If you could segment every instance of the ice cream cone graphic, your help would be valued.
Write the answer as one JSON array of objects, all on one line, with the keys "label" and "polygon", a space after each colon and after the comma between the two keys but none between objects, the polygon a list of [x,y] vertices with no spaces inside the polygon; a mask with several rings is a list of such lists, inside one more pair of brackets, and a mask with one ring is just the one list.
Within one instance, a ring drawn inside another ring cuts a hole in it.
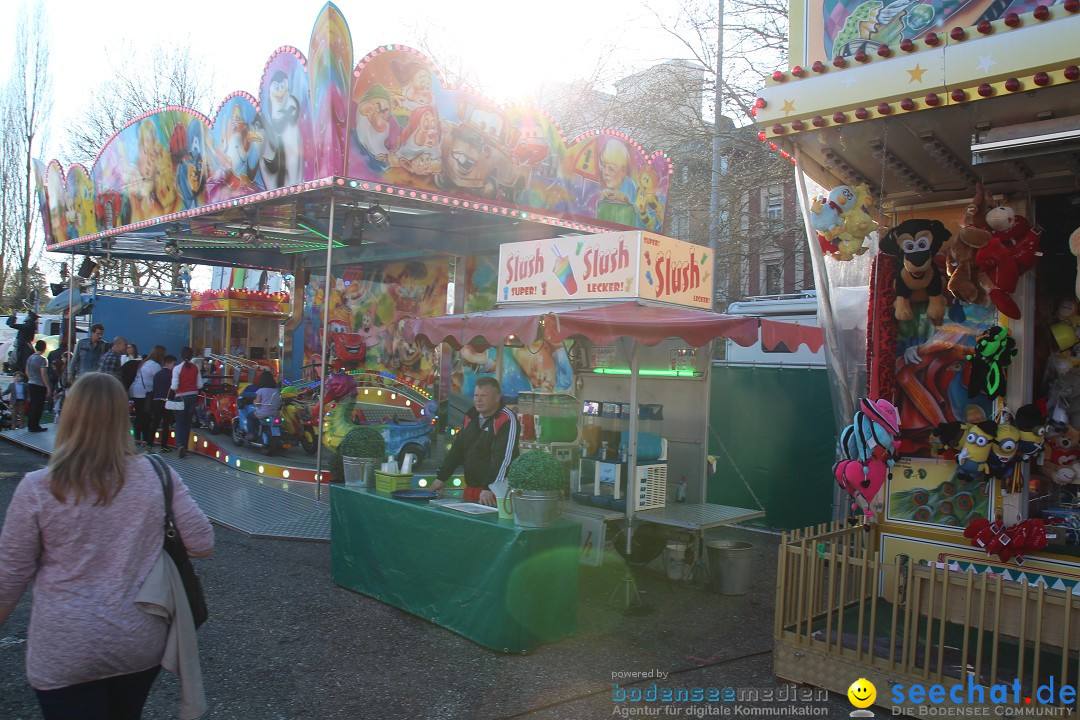
[{"label": "ice cream cone graphic", "polygon": [[553,272],[561,283],[566,291],[570,295],[575,295],[578,289],[577,283],[570,262],[569,258],[561,253],[557,246],[551,245],[556,256]]}]

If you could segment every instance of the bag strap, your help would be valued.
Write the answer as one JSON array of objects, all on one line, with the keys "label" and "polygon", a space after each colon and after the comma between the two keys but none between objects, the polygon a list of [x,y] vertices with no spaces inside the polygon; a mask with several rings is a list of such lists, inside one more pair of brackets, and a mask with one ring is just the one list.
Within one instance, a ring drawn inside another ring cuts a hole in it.
[{"label": "bag strap", "polygon": [[148,459],[158,476],[162,486],[164,496],[165,510],[165,518],[164,525],[166,537],[176,535],[175,521],[172,510],[173,488],[173,483],[171,475],[163,459],[155,455],[149,455]]}]

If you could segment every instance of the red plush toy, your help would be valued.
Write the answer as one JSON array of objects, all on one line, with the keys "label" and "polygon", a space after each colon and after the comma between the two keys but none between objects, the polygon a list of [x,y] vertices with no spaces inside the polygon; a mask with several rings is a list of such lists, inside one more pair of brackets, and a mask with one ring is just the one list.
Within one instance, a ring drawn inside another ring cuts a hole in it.
[{"label": "red plush toy", "polygon": [[976,251],[975,265],[980,269],[980,282],[986,290],[990,300],[1000,312],[1013,319],[1021,319],[1020,309],[1010,295],[1016,288],[1019,276],[1019,272],[1014,259],[996,235],[991,237],[987,245]]},{"label": "red plush toy", "polygon": [[992,523],[984,518],[978,517],[964,531],[964,535],[972,540],[972,545],[985,549],[988,555],[997,555],[1003,563],[1013,559],[1022,566],[1025,553],[1045,548],[1047,544],[1044,522],[1040,519],[1029,519],[1007,528],[996,522]]},{"label": "red plush toy", "polygon": [[1009,206],[999,206],[987,211],[986,223],[993,232],[993,237],[999,240],[1004,247],[1008,249],[1020,275],[1032,268],[1041,254],[1039,250],[1041,230],[1032,228],[1026,217],[1016,214]]}]

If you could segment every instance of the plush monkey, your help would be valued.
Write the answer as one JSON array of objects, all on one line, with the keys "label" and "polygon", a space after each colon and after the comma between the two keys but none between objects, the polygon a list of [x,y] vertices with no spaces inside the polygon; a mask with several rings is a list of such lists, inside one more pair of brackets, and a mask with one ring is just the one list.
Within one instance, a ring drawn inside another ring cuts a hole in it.
[{"label": "plush monkey", "polygon": [[939,220],[913,219],[904,222],[888,231],[880,243],[880,250],[903,260],[895,280],[896,300],[894,306],[897,320],[904,321],[913,319],[912,301],[928,301],[927,316],[934,325],[941,325],[945,314],[944,284],[940,273],[934,261],[934,256],[952,235]]}]

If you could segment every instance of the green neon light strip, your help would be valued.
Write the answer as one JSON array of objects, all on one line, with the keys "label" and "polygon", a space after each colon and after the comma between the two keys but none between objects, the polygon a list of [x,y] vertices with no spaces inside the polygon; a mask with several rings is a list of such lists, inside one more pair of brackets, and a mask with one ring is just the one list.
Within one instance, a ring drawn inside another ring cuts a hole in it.
[{"label": "green neon light strip", "polygon": [[[659,370],[641,369],[638,374],[642,376],[675,377],[700,377],[702,374],[696,371],[674,370]],[[597,368],[592,371],[597,374],[630,376],[631,372],[630,369],[622,368]]]}]

